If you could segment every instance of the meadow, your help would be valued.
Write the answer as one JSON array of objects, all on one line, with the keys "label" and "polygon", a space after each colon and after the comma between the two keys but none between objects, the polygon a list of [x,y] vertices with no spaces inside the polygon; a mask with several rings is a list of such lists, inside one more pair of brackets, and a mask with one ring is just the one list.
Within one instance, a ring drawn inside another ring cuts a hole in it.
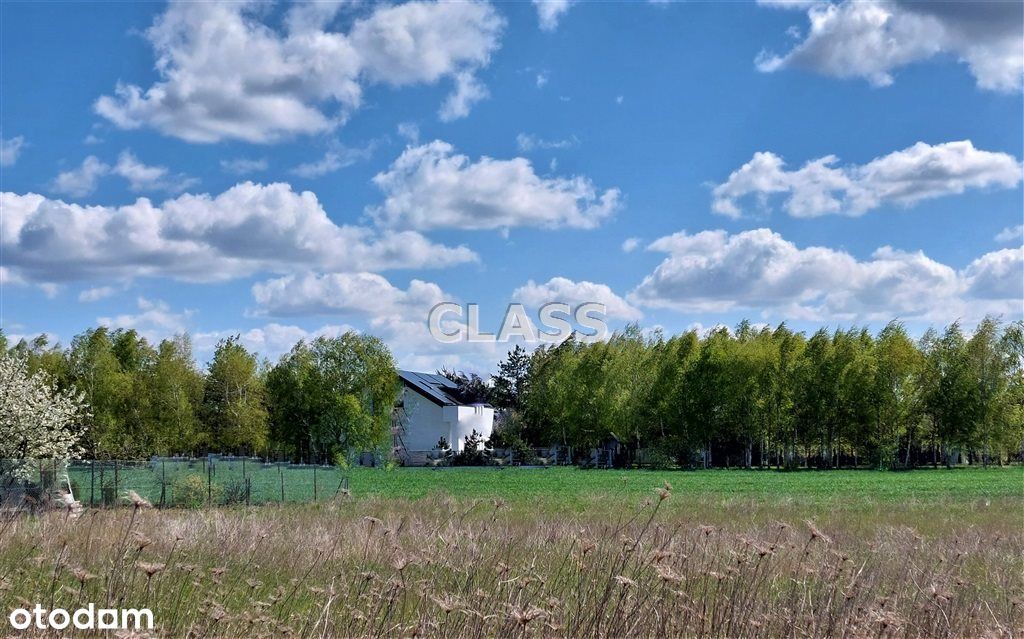
[{"label": "meadow", "polygon": [[82,604],[152,608],[158,628],[153,635],[173,637],[351,636],[510,637],[564,636],[631,637],[1014,637],[1024,629],[1024,470],[1018,467],[881,473],[869,471],[796,472],[724,471],[668,472],[544,469],[348,470],[349,488],[314,504],[275,504],[194,509],[151,509],[140,499],[123,507],[12,518],[0,523],[0,606],[8,609],[30,602],[73,609]]}]

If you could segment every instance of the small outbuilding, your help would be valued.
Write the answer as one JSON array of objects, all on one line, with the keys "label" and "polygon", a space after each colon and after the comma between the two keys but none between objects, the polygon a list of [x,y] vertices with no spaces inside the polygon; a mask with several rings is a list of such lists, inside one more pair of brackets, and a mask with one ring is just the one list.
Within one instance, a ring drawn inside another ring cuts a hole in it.
[{"label": "small outbuilding", "polygon": [[448,443],[452,451],[458,452],[463,450],[467,438],[475,431],[485,440],[492,434],[494,419],[494,408],[488,404],[482,403],[465,404],[459,401],[453,392],[458,386],[443,375],[399,370],[398,373],[403,386],[396,409],[394,424],[395,449],[404,462],[410,465],[426,463],[428,453],[437,449],[437,445],[442,438]]}]

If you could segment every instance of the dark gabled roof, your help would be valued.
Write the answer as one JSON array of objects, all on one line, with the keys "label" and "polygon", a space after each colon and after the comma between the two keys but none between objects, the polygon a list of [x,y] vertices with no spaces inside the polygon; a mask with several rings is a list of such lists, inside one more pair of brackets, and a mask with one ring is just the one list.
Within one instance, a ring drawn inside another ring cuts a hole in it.
[{"label": "dark gabled roof", "polygon": [[431,401],[442,406],[461,405],[458,401],[448,393],[448,390],[457,388],[456,384],[442,375],[398,370],[398,374],[405,385],[412,388]]}]

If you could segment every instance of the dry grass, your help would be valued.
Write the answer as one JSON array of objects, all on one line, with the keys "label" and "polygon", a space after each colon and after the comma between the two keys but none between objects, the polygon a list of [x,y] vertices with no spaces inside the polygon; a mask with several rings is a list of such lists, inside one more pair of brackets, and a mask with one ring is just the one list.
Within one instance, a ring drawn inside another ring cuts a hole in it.
[{"label": "dry grass", "polygon": [[1005,510],[1020,507],[1019,500],[996,505],[991,514],[968,514],[962,525],[924,531],[905,524],[927,521],[927,513],[889,506],[874,512],[829,512],[808,522],[806,510],[750,509],[743,504],[681,505],[666,485],[640,505],[602,503],[572,515],[534,514],[487,500],[458,500],[437,496],[421,501],[344,499],[321,505],[197,511],[156,511],[141,503],[116,511],[87,511],[77,518],[59,513],[0,522],[0,608],[37,603],[74,609],[90,601],[104,607],[152,608],[161,637],[343,636],[518,637],[544,636],[629,637],[1011,637],[1021,634],[1024,534]]}]

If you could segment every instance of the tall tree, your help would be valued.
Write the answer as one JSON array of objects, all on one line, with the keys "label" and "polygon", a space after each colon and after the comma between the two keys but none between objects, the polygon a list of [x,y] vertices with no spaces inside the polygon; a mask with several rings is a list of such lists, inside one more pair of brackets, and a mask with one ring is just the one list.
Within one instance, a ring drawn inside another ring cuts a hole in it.
[{"label": "tall tree", "polygon": [[254,452],[262,450],[267,446],[268,416],[265,404],[265,389],[259,373],[257,358],[242,345],[237,335],[218,342],[208,369],[203,396],[202,414],[205,428],[204,439],[208,448],[242,452]]}]

